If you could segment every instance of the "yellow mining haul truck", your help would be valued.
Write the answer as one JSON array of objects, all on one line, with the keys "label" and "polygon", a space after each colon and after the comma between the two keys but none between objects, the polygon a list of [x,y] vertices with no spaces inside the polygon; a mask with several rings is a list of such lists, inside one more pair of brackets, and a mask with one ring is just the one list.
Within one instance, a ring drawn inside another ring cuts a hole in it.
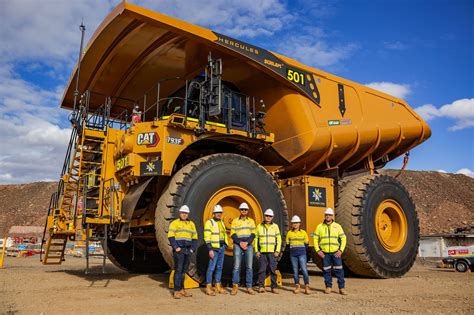
[{"label": "yellow mining haul truck", "polygon": [[[348,240],[344,261],[348,269],[358,275],[386,278],[403,276],[414,264],[419,238],[418,220],[413,202],[405,188],[393,177],[378,174],[377,169],[431,137],[430,128],[403,100],[299,63],[289,58],[189,23],[122,2],[102,23],[93,35],[67,85],[61,104],[62,108],[72,110],[71,119],[73,130],[57,193],[52,196],[45,233],[47,238],[43,264],[62,263],[64,247],[68,239],[101,240],[110,261],[129,272],[161,272],[172,266],[172,253],[167,237],[168,223],[175,218],[179,207],[187,203],[199,233],[199,249],[192,259],[189,276],[202,282],[209,257],[203,241],[203,224],[210,217],[213,206],[219,203],[224,209],[223,219],[228,230],[241,202],[247,202],[251,209],[250,216],[261,223],[264,209],[272,208],[284,238],[289,227],[289,217],[298,214],[302,219],[302,227],[311,233],[321,220],[326,207],[336,207],[336,219],[344,227]],[[224,274],[230,275],[232,262],[231,244],[225,259]]]}]

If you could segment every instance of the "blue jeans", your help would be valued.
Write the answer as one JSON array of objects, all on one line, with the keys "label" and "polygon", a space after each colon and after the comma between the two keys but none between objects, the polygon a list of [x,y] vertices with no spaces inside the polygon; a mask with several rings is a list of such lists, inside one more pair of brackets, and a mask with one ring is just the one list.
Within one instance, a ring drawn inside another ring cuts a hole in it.
[{"label": "blue jeans", "polygon": [[214,258],[209,260],[206,276],[206,284],[212,284],[212,278],[215,270],[215,282],[217,283],[221,283],[221,279],[224,260],[225,254],[225,246],[223,246],[219,248],[221,249],[213,249],[214,253]]},{"label": "blue jeans", "polygon": [[344,274],[343,266],[341,257],[337,257],[332,253],[325,253],[323,260],[323,272],[325,284],[327,288],[332,288],[332,269],[334,269],[334,273],[337,278],[338,286],[341,289],[345,287]]},{"label": "blue jeans", "polygon": [[174,264],[174,280],[173,278],[174,286],[174,291],[180,291],[184,289],[184,283],[185,273],[189,267],[190,262],[191,254],[188,249],[182,248],[180,252],[173,252]]},{"label": "blue jeans", "polygon": [[295,284],[299,284],[299,270],[300,268],[303,275],[303,278],[305,285],[309,284],[309,279],[307,267],[307,257],[304,253],[303,255],[295,256],[290,256],[291,261],[293,270],[293,275]]},{"label": "blue jeans", "polygon": [[232,281],[233,284],[240,284],[240,269],[242,260],[242,256],[245,256],[246,280],[246,287],[251,289],[253,282],[253,268],[252,270],[254,251],[252,245],[248,245],[247,250],[242,250],[238,244],[234,244],[233,250],[234,260],[233,272]]}]

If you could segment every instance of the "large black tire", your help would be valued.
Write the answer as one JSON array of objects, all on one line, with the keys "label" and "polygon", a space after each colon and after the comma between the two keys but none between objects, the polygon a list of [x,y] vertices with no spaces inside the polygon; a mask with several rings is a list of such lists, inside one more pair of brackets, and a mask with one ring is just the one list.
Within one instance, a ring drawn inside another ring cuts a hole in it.
[{"label": "large black tire", "polygon": [[455,270],[459,272],[467,272],[469,270],[469,266],[466,261],[460,260],[455,263]]},{"label": "large black tire", "polygon": [[[272,208],[275,214],[274,222],[278,224],[282,233],[282,237],[284,241],[288,227],[288,214],[283,196],[272,176],[261,166],[251,159],[235,154],[214,154],[196,160],[188,164],[178,171],[169,182],[158,202],[155,217],[155,227],[158,244],[166,262],[172,267],[173,261],[172,251],[167,236],[168,228],[171,221],[178,217],[178,209],[184,204],[188,205],[191,211],[189,217],[196,225],[199,246],[197,252],[192,255],[190,267],[187,273],[195,280],[203,282],[208,262],[208,252],[203,239],[203,210],[211,197],[219,190],[231,186],[243,188],[253,194],[262,209]],[[223,279],[230,279],[232,270],[233,262],[232,256],[226,256],[224,262]]]},{"label": "large black tire", "polygon": [[[356,178],[346,183],[341,187],[335,220],[341,224],[347,237],[347,247],[343,256],[345,265],[352,273],[361,276],[381,278],[389,278],[400,277],[410,270],[415,261],[419,243],[419,223],[414,204],[409,194],[402,184],[393,177],[385,175],[369,175]],[[387,250],[382,244],[377,235],[375,219],[376,211],[380,204],[387,200],[394,200],[401,208],[406,218],[407,224],[406,242],[397,252]]]},{"label": "large black tire", "polygon": [[157,245],[155,240],[135,240],[135,249],[132,239],[129,239],[123,243],[111,240],[107,240],[107,256],[114,265],[125,271],[132,273],[161,273],[169,270],[169,266],[164,259]]}]

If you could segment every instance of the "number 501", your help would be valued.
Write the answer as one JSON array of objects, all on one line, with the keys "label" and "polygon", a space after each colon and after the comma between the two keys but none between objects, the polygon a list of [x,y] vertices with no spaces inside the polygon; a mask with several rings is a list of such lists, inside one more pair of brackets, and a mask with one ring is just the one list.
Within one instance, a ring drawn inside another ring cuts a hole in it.
[{"label": "number 501", "polygon": [[289,69],[287,69],[287,79],[292,82],[303,85],[305,85],[305,78],[303,74],[293,70]]}]

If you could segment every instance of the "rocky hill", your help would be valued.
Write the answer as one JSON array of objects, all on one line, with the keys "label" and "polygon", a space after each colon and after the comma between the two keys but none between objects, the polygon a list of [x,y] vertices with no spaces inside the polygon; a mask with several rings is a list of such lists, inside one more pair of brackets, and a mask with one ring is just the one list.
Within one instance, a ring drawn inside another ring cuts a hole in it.
[{"label": "rocky hill", "polygon": [[[416,205],[422,234],[448,233],[459,227],[468,226],[474,226],[474,179],[460,174],[418,171],[407,171],[397,178],[403,183],[410,193]],[[44,224],[50,197],[55,190],[57,183],[45,182],[40,182],[22,185],[0,185],[0,234],[2,229],[7,229],[14,225],[40,225]],[[385,170],[387,174],[394,175],[399,172],[392,170]]]},{"label": "rocky hill", "polygon": [[35,183],[16,185],[0,185],[0,236],[13,225],[29,225],[44,226],[51,194],[57,189],[57,182],[37,182]]}]

